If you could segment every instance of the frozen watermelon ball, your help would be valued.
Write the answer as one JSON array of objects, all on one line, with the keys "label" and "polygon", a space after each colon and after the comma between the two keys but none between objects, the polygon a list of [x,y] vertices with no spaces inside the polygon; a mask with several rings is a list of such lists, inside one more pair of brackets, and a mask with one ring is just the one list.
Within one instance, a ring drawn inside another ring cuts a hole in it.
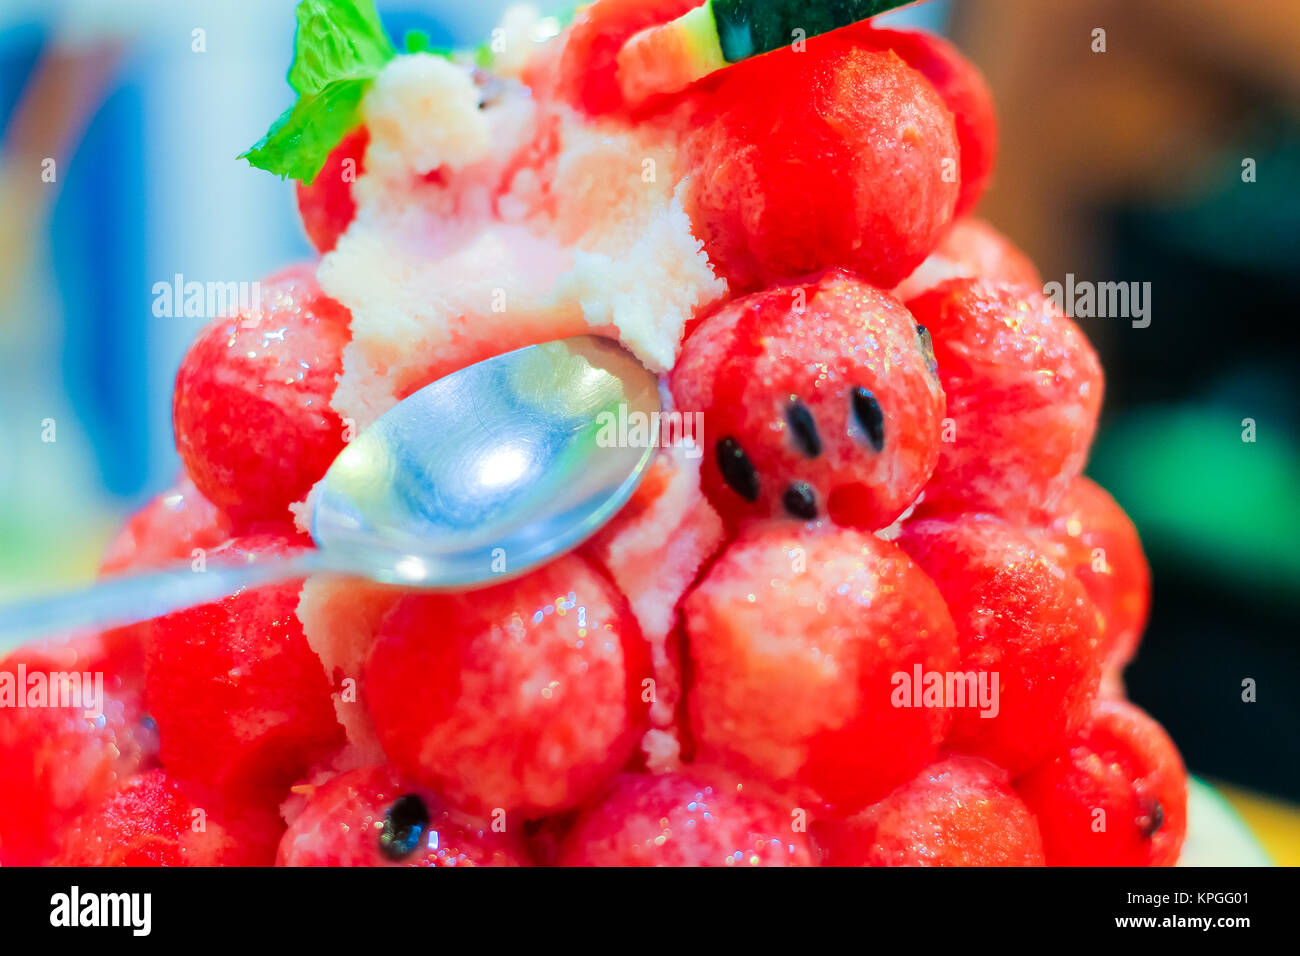
[{"label": "frozen watermelon ball", "polygon": [[982,279],[951,279],[907,303],[912,315],[930,331],[949,418],[933,480],[926,486],[923,509],[927,512],[982,510],[1018,517],[1055,504],[1084,466],[1097,421],[1103,393],[1103,374],[1096,355],[1083,333],[1048,298],[1026,288]]},{"label": "frozen watermelon ball", "polygon": [[1042,842],[1035,817],[1015,791],[1006,772],[979,757],[951,755],[934,762],[882,800],[848,820],[830,821],[815,828],[816,839],[825,854],[825,865],[838,866],[1044,866]]},{"label": "frozen watermelon ball", "polygon": [[929,338],[899,301],[839,269],[732,301],[704,321],[689,338],[669,381],[677,410],[702,414],[704,454],[702,479],[705,492],[722,515],[734,521],[747,516],[783,516],[805,521],[827,515],[838,523],[872,530],[889,525],[916,497],[938,461],[945,400],[932,362]]},{"label": "frozen watermelon ball", "polygon": [[174,393],[173,415],[178,451],[189,475],[202,494],[237,521],[289,521],[288,505],[303,498],[344,446],[344,425],[328,405],[342,367],[342,351],[348,340],[349,311],[322,293],[309,267],[289,269],[260,284],[261,308],[241,311],[233,317],[216,319],[200,333],[182,362]]},{"label": "frozen watermelon ball", "polygon": [[[1084,720],[1099,685],[1100,661],[1095,610],[1081,583],[1048,557],[1048,551],[1022,530],[990,515],[966,515],[905,522],[898,543],[937,584],[955,623],[959,651],[958,674],[974,676],[953,685],[954,719],[946,748],[982,756],[1015,773],[1027,770],[1055,751]],[[955,700],[960,688],[966,702]]]},{"label": "frozen watermelon ball", "polygon": [[[112,694],[106,674],[101,714],[86,715],[86,698],[69,706],[49,706],[50,697],[40,706],[0,706],[0,866],[27,866],[45,864],[56,848],[59,832],[71,819],[116,790],[130,776],[153,761],[157,748],[156,736],[142,712],[137,693]],[[99,643],[94,638],[64,647],[22,650],[0,661],[0,669],[23,693],[31,690],[17,683],[21,664],[28,676],[56,672],[93,672],[104,668]]]},{"label": "frozen watermelon ball", "polygon": [[[156,496],[130,517],[108,545],[99,569],[101,575],[117,575],[190,563],[230,539],[233,529],[231,520],[200,493],[187,476],[183,475],[176,485]],[[148,621],[104,631],[100,636],[104,652],[104,666],[106,673],[136,685],[142,684],[145,658],[152,631],[152,622]]]},{"label": "frozen watermelon ball", "polygon": [[191,560],[196,549],[204,551],[219,546],[232,536],[232,525],[228,518],[200,493],[188,476],[183,475],[176,485],[158,495],[129,517],[107,547],[98,572],[107,575],[162,567]]},{"label": "frozen watermelon ball", "polygon": [[1069,739],[1049,761],[1016,782],[1017,789],[1038,816],[1049,866],[1168,866],[1176,864],[1186,831],[1187,780],[1180,756],[1163,728],[1136,706],[1122,700],[1098,700],[1084,729]]},{"label": "frozen watermelon ball", "polygon": [[131,778],[121,789],[74,820],[62,835],[62,847],[52,864],[60,866],[134,867],[175,866],[270,866],[283,825],[273,811],[229,808],[210,793],[182,783],[155,769]]},{"label": "frozen watermelon ball", "polygon": [[942,238],[936,248],[919,267],[893,290],[893,295],[906,302],[949,279],[977,277],[1004,283],[1027,286],[1031,290],[1041,289],[1043,284],[1041,277],[1031,260],[1007,238],[982,219],[963,217],[955,221]]},{"label": "frozen watermelon ball", "polygon": [[298,183],[296,191],[299,212],[305,230],[314,247],[321,253],[333,251],[339,237],[348,227],[355,216],[356,206],[352,191],[355,180],[364,170],[364,154],[369,141],[369,131],[363,125],[344,136],[329,154],[312,183]]},{"label": "frozen watermelon ball", "polygon": [[995,164],[997,145],[997,126],[993,97],[981,74],[954,45],[936,35],[920,31],[871,29],[870,22],[847,29],[853,41],[874,48],[892,50],[929,81],[953,115],[959,148],[959,172],[960,190],[954,215],[964,216],[973,210],[988,184]]},{"label": "frozen watermelon ball", "polygon": [[602,802],[583,811],[565,840],[558,861],[561,866],[816,866],[819,859],[792,806],[783,806],[771,795],[760,795],[753,786],[735,782],[730,776],[693,767],[680,773],[620,776]]},{"label": "frozen watermelon ball", "polygon": [[[276,804],[287,795],[288,787],[316,762],[326,757],[343,744],[343,731],[335,719],[329,684],[319,659],[309,647],[296,614],[301,580],[239,592],[219,601],[167,615],[154,622],[146,685],[148,707],[159,728],[161,761],[172,775],[212,788],[232,800]],[[303,548],[302,541],[274,535],[253,535],[235,539],[208,555],[208,562],[283,557]]]},{"label": "frozen watermelon ball", "polygon": [[471,812],[509,811],[518,821],[576,805],[609,780],[628,759],[644,729],[653,692],[647,647],[624,596],[585,558],[569,554],[517,580],[476,591],[448,594],[412,594],[402,598],[382,623],[366,669],[364,693],[384,752],[401,772]]},{"label": "frozen watermelon ball", "polygon": [[683,604],[690,679],[688,708],[701,757],[712,758],[764,783],[800,785],[841,812],[853,812],[909,778],[934,757],[952,718],[947,707],[896,706],[893,697],[899,673],[911,678],[915,669],[949,671],[957,661],[953,624],[937,588],[913,562],[892,543],[849,529],[826,528],[814,533],[787,522],[750,526],[730,545]]},{"label": "frozen watermelon ball", "polygon": [[449,807],[440,797],[404,779],[390,767],[372,766],[345,772],[311,789],[307,804],[291,824],[280,842],[276,863],[280,866],[389,866],[426,867],[530,865],[525,851],[512,830],[494,830],[491,822],[472,818]]},{"label": "frozen watermelon ball", "polygon": [[894,52],[867,49],[838,32],[808,39],[805,51],[784,48],[725,68],[691,94],[699,118],[684,147],[689,173],[686,209],[712,263],[736,291],[749,291],[836,264],[849,268],[886,289],[899,282],[929,254],[952,219],[959,194],[959,146],[952,114],[929,82]]},{"label": "frozen watermelon ball", "polygon": [[1146,622],[1150,601],[1150,571],[1135,527],[1123,510],[1105,490],[1086,477],[1080,477],[1071,484],[1051,515],[1046,531],[1049,539],[1061,548],[1055,556],[1060,564],[1074,574],[1085,587],[1097,610],[1103,666],[1113,671],[1122,668],[1134,655]]}]

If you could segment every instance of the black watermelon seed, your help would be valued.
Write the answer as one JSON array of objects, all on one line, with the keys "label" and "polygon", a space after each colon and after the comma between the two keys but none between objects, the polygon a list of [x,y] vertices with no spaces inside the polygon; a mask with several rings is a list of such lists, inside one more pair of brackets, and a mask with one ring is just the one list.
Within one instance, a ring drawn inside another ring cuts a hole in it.
[{"label": "black watermelon seed", "polygon": [[867,436],[874,450],[878,452],[883,449],[885,437],[883,412],[872,392],[859,386],[853,390],[851,397],[854,414]]},{"label": "black watermelon seed", "polygon": [[410,855],[421,843],[430,821],[429,811],[423,800],[416,794],[407,794],[398,798],[388,807],[379,839],[379,848],[382,854],[392,860],[400,860]]},{"label": "black watermelon seed", "polygon": [[1138,819],[1140,831],[1144,839],[1151,839],[1159,830],[1162,826],[1164,821],[1164,814],[1162,805],[1159,800],[1155,800],[1145,815]]},{"label": "black watermelon seed", "polygon": [[805,481],[795,481],[789,485],[783,495],[783,505],[792,516],[806,520],[811,520],[817,518],[817,509],[815,495],[812,489]]},{"label": "black watermelon seed", "polygon": [[751,502],[756,501],[759,495],[759,480],[753,465],[739,445],[733,438],[727,437],[718,441],[716,445],[717,461],[723,477],[729,487],[744,499]]},{"label": "black watermelon seed", "polygon": [[791,433],[800,449],[809,458],[816,458],[822,452],[822,445],[816,424],[810,411],[797,397],[787,406],[786,417],[791,429]]},{"label": "black watermelon seed", "polygon": [[938,366],[933,347],[933,340],[926,326],[918,324],[916,328],[917,334],[920,341],[920,347],[928,369],[933,376],[938,377]]}]

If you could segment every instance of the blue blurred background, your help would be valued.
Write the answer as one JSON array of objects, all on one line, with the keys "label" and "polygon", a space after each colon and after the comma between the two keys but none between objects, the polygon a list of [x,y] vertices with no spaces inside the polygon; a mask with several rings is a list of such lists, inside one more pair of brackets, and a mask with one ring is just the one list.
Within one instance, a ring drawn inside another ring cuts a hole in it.
[{"label": "blue blurred background", "polygon": [[[1002,146],[997,179],[980,212],[1031,254],[1047,280],[1150,281],[1153,289],[1152,325],[1140,330],[1118,319],[1082,320],[1107,369],[1107,406],[1090,470],[1126,507],[1142,533],[1156,576],[1153,617],[1141,655],[1129,674],[1130,693],[1168,726],[1194,770],[1300,800],[1300,503],[1296,301],[1300,296],[1300,5],[1290,0],[1053,0],[968,0],[909,7],[898,19],[947,31],[986,73],[1000,106]],[[312,253],[298,225],[291,187],[234,159],[291,100],[284,78],[292,48],[294,0],[5,0],[0,19],[0,598],[91,576],[104,542],[122,516],[173,481],[178,470],[170,424],[170,392],[179,359],[203,320],[154,317],[152,286],[177,274],[198,281],[253,281]],[[436,45],[474,45],[487,38],[505,3],[379,0],[390,33],[422,28]],[[1240,702],[1244,677],[1259,681],[1259,703]],[[1256,441],[1242,441],[1244,419],[1255,421]],[[1256,179],[1242,181],[1246,158],[1254,160]],[[1106,52],[1095,50],[1096,29],[1105,29]]]}]

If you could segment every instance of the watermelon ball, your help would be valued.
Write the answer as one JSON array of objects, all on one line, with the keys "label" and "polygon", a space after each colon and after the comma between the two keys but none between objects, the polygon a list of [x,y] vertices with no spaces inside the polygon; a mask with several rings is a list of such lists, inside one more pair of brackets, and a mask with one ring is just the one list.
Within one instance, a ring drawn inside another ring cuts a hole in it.
[{"label": "watermelon ball", "polygon": [[956,627],[960,675],[972,675],[977,682],[972,695],[970,677],[959,688],[954,675],[953,694],[962,689],[967,703],[955,707],[952,729],[945,746],[950,750],[982,756],[1016,774],[1050,756],[1084,720],[1098,688],[1100,665],[1095,611],[1081,583],[1048,557],[1048,552],[1020,529],[992,516],[974,514],[905,522],[898,543],[934,581],[946,602]]},{"label": "watermelon ball", "polygon": [[1149,568],[1135,527],[1123,510],[1104,489],[1086,477],[1079,477],[1070,485],[1051,516],[1047,531],[1048,539],[1060,547],[1056,560],[1080,580],[1097,610],[1103,665],[1108,670],[1120,670],[1133,656],[1145,625],[1150,603],[1151,584]]},{"label": "watermelon ball", "polygon": [[71,822],[62,835],[62,846],[52,865],[65,866],[130,867],[199,866],[270,866],[283,825],[273,811],[232,810],[212,795],[178,781],[157,769],[134,776],[118,791]]},{"label": "watermelon ball", "polygon": [[288,505],[303,498],[344,447],[343,424],[329,405],[342,364],[342,351],[348,340],[349,311],[322,293],[309,268],[299,267],[282,272],[261,284],[261,308],[214,320],[199,335],[184,358],[177,378],[173,408],[177,448],[186,468],[201,493],[238,522],[288,521]]},{"label": "watermelon ball", "polygon": [[852,813],[909,778],[934,757],[952,716],[942,701],[919,707],[910,693],[899,698],[895,690],[921,671],[952,669],[957,659],[954,626],[937,588],[899,548],[873,535],[834,527],[811,530],[787,523],[767,523],[748,526],[719,558],[682,606],[689,658],[689,713],[701,759],[710,758],[769,785],[792,783],[843,813]]},{"label": "watermelon ball", "polygon": [[[113,631],[76,631],[28,643],[5,658],[0,658],[0,672],[14,675],[19,664],[24,665],[29,675],[37,671],[44,673],[75,673],[86,674],[102,674],[104,690],[108,696],[119,700],[135,711],[142,711],[143,670],[142,649],[137,645],[127,647],[117,641]],[[0,701],[8,700],[8,685],[0,685]],[[15,684],[13,690],[17,693],[20,685]]]},{"label": "watermelon ball", "polygon": [[80,631],[41,640],[23,647],[8,661],[0,660],[0,672],[13,672],[13,666],[20,660],[25,661],[28,671],[59,672],[100,675],[106,695],[129,703],[138,711],[143,689],[146,650],[150,625],[146,622],[102,631]]},{"label": "watermelon ball", "polygon": [[759,795],[753,786],[731,781],[728,776],[692,767],[680,773],[620,776],[601,802],[581,813],[561,848],[558,865],[600,867],[696,866],[773,867],[818,865],[818,856],[806,832],[798,830],[794,806],[783,806],[770,794]]},{"label": "watermelon ball", "polygon": [[230,520],[200,493],[188,476],[183,475],[176,485],[156,496],[131,516],[110,542],[101,561],[99,573],[105,575],[163,567],[179,562],[189,562],[195,549],[205,550],[217,547],[231,537],[233,529]]},{"label": "watermelon ball", "polygon": [[945,177],[944,160],[955,161],[960,154],[952,115],[928,81],[893,52],[864,49],[833,33],[810,38],[803,53],[786,48],[726,67],[692,95],[695,125],[684,141],[685,166],[688,171],[686,209],[711,263],[736,293],[750,291],[834,265],[848,267],[882,289],[897,284],[929,254],[952,219],[960,188],[957,175]]},{"label": "watermelon ball", "polygon": [[650,679],[648,650],[625,597],[586,558],[569,554],[519,579],[473,592],[405,595],[380,625],[366,670],[364,692],[383,751],[402,773],[469,811],[486,815],[503,808],[521,820],[574,806],[612,778],[630,755],[644,730],[651,693],[643,699],[643,680]]},{"label": "watermelon ball", "polygon": [[938,461],[945,398],[933,368],[928,335],[897,300],[841,270],[733,300],[705,320],[688,340],[669,382],[677,409],[702,413],[704,490],[719,512],[733,523],[746,516],[785,516],[807,521],[827,514],[836,523],[870,530],[887,526],[913,502]]},{"label": "watermelon ball", "polygon": [[1187,776],[1178,751],[1161,726],[1136,706],[1124,700],[1098,700],[1086,726],[1062,746],[1054,757],[1016,782],[1018,791],[1038,817],[1049,866],[1172,866],[1177,862],[1186,832]]},{"label": "watermelon ball", "polygon": [[1044,866],[1044,856],[1038,824],[1033,814],[1013,788],[1006,772],[979,757],[952,755],[939,759],[881,801],[848,820],[830,821],[815,828],[817,840],[825,855],[824,865],[845,866]]},{"label": "watermelon ball", "polygon": [[277,866],[420,866],[425,867],[530,865],[524,849],[512,832],[495,832],[489,822],[476,820],[447,806],[441,798],[403,778],[389,767],[371,766],[346,772],[310,789],[309,801],[281,839],[276,861]]},{"label": "watermelon ball", "polygon": [[[0,693],[0,830],[0,866],[27,866],[45,864],[57,847],[58,834],[67,821],[117,789],[129,776],[152,762],[157,749],[156,734],[142,712],[137,694],[112,694],[105,676],[102,714],[85,715],[91,700],[81,699],[69,707],[47,705],[53,702],[48,696],[42,701],[32,697],[34,673],[48,681],[51,672],[94,672],[102,667],[96,643],[91,657],[76,652],[74,646],[92,646],[83,642],[57,651],[50,646],[17,652],[0,662]],[[8,700],[7,694],[23,695],[23,702],[42,706],[18,706],[18,696]]]},{"label": "watermelon ball", "polygon": [[921,31],[872,29],[869,22],[852,28],[853,40],[874,49],[888,49],[894,52],[929,81],[953,116],[959,149],[960,190],[956,205],[955,216],[965,216],[973,210],[987,186],[995,164],[997,145],[997,123],[993,97],[978,69],[950,42],[933,34]]},{"label": "watermelon ball", "polygon": [[[132,515],[109,543],[99,569],[101,576],[163,568],[180,563],[190,563],[196,550],[206,552],[219,546],[233,535],[231,520],[200,493],[187,476],[183,475],[178,483],[154,498]],[[137,685],[143,682],[144,662],[152,631],[151,621],[105,630],[100,636],[105,652],[104,669],[108,673]]]},{"label": "watermelon ball", "polygon": [[339,237],[348,227],[356,214],[356,204],[353,195],[353,184],[364,170],[364,158],[369,139],[369,131],[364,125],[346,134],[331,151],[311,184],[298,183],[296,193],[298,208],[304,228],[314,247],[322,254],[332,251],[336,245]]},{"label": "watermelon ball", "polygon": [[922,511],[932,514],[954,511],[989,511],[1015,518],[1054,505],[1084,466],[1100,410],[1103,388],[1102,368],[1087,338],[1048,298],[1025,288],[979,279],[953,279],[908,302],[908,309],[930,331],[950,421],[933,477],[925,490]]},{"label": "watermelon ball", "polygon": [[[335,718],[328,681],[320,661],[308,645],[296,612],[302,580],[241,591],[222,600],[170,614],[154,621],[146,682],[146,700],[159,729],[161,761],[172,775],[210,788],[233,801],[278,804],[296,779],[343,744],[343,732]],[[209,554],[209,563],[287,557],[303,549],[301,540],[265,534],[236,538]]]},{"label": "watermelon ball", "polygon": [[698,0],[598,0],[578,9],[565,36],[563,51],[560,55],[558,89],[565,99],[589,114],[598,115],[620,110],[626,106],[617,78],[617,54],[627,40],[643,29],[671,21],[698,5]]},{"label": "watermelon ball", "polygon": [[1044,284],[1033,262],[1009,240],[985,221],[971,217],[956,220],[927,259],[892,291],[901,301],[908,301],[949,279],[975,277],[1040,290]]}]

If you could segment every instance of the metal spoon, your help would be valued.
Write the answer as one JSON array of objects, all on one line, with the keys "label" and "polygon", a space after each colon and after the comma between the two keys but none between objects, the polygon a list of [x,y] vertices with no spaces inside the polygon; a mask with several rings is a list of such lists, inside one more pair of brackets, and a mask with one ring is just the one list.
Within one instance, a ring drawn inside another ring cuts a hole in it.
[{"label": "metal spoon", "polygon": [[0,651],[36,636],[128,624],[225,597],[241,589],[323,572],[358,576],[381,583],[433,590],[467,589],[509,579],[570,550],[592,534],[625,503],[644,475],[656,442],[634,447],[602,439],[601,429],[625,414],[655,423],[661,406],[656,377],[614,341],[589,334],[515,350],[467,367],[419,390],[389,410],[338,455],[310,500],[312,537],[318,549],[292,557],[209,565],[201,574],[187,567],[105,580],[80,591],[0,607]]}]

